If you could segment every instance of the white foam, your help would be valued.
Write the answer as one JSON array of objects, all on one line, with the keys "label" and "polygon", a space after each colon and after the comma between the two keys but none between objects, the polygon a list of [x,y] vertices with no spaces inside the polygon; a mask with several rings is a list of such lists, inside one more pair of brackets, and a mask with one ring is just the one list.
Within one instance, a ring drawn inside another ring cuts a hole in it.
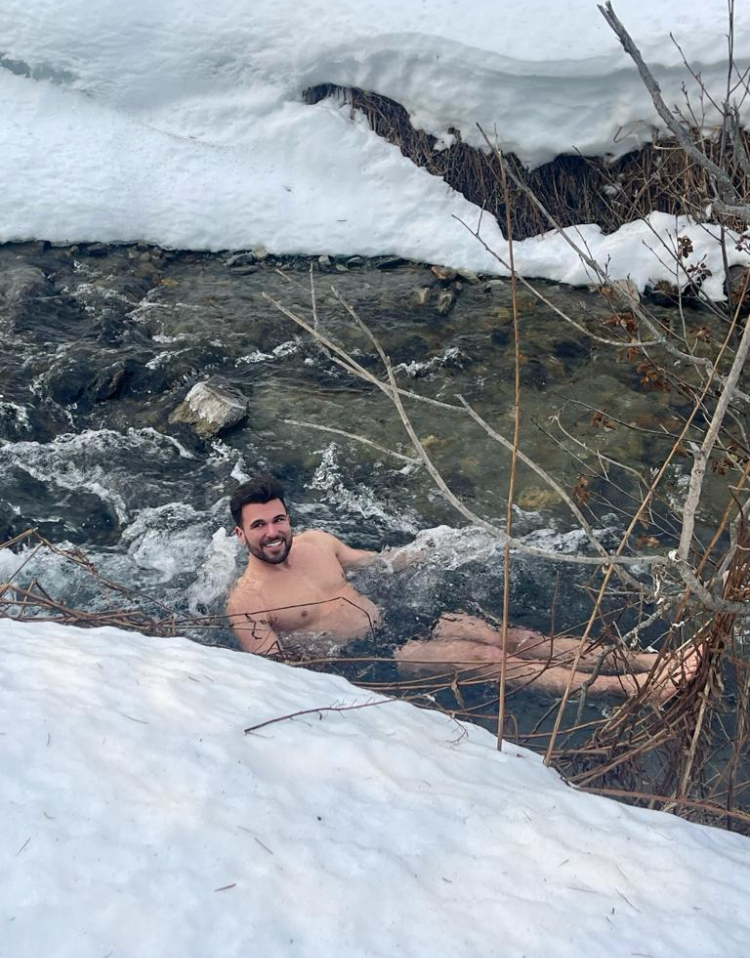
[{"label": "white foam", "polygon": [[131,515],[127,502],[132,485],[131,474],[117,467],[117,460],[129,448],[158,456],[166,453],[184,458],[193,458],[192,454],[174,438],[165,435],[150,427],[139,429],[130,428],[124,433],[111,430],[86,430],[77,434],[62,434],[45,443],[34,441],[5,442],[1,445],[5,467],[13,466],[38,480],[72,491],[83,489],[110,505],[121,523],[127,523]]},{"label": "white foam", "polygon": [[419,530],[416,516],[409,512],[384,507],[373,490],[361,483],[347,485],[344,481],[338,461],[339,447],[336,442],[331,442],[321,452],[320,462],[307,487],[325,492],[328,503],[350,513],[360,514],[363,518],[380,520],[387,528],[414,534]]},{"label": "white foam", "polygon": [[222,605],[237,575],[237,567],[240,550],[236,537],[228,534],[223,527],[214,533],[208,546],[203,560],[198,568],[196,578],[187,591],[188,606],[191,613],[200,614],[206,609],[214,608],[218,605]]},{"label": "white foam", "polygon": [[142,509],[131,523],[122,531],[122,543],[127,547],[128,555],[137,565],[154,573],[153,582],[167,582],[179,575],[194,572],[206,547],[208,537],[207,520],[187,503],[175,502],[156,507]]}]

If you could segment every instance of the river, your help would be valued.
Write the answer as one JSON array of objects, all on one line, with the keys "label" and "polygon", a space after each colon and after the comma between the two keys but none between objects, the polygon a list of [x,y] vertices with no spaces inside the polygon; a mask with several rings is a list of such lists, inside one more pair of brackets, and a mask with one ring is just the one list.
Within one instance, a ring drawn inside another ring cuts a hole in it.
[{"label": "river", "polygon": [[[420,539],[422,557],[399,575],[364,571],[355,583],[389,610],[389,633],[354,650],[361,656],[389,657],[392,647],[425,630],[442,610],[497,614],[502,610],[502,551],[494,538],[471,527],[444,501],[424,468],[405,461],[415,453],[392,403],[378,390],[340,368],[314,340],[264,298],[266,294],[312,322],[310,291],[312,279],[320,328],[369,371],[384,376],[375,349],[338,301],[338,292],[373,332],[390,358],[400,386],[452,405],[459,394],[499,432],[513,436],[514,371],[510,283],[394,260],[280,258],[167,251],[147,246],[58,246],[36,243],[0,246],[0,337],[0,531],[4,540],[32,526],[56,545],[81,548],[102,575],[131,589],[143,590],[183,615],[221,615],[226,592],[242,565],[227,507],[232,488],[259,468],[273,471],[285,482],[296,528],[324,527],[356,547],[377,549]],[[521,345],[521,448],[575,495],[607,546],[614,546],[639,488],[631,472],[660,462],[683,407],[678,398],[649,384],[623,350],[585,339],[523,286],[518,295]],[[451,489],[478,515],[504,525],[510,455],[464,414],[409,400],[405,403],[417,433]],[[570,564],[518,557],[513,559],[511,609],[514,623],[540,629],[576,630],[589,611],[588,573]],[[519,467],[513,532],[551,551],[571,552],[586,545],[567,507],[532,470]],[[219,437],[205,438],[171,417],[194,383],[218,375],[248,399],[248,418]],[[33,556],[15,582],[39,580],[47,592],[74,607],[95,610],[107,603],[86,570],[44,550]],[[554,306],[611,338],[610,308],[597,291],[539,283],[536,287]],[[193,629],[190,637],[210,644],[235,645],[227,628]],[[665,546],[672,532],[668,511],[655,509],[652,533]],[[602,455],[624,463],[608,484],[593,477]],[[10,575],[30,550],[0,551],[0,573]],[[678,461],[666,484],[677,495],[684,486],[687,467]],[[311,423],[368,438],[379,447],[289,421]],[[706,324],[705,313],[686,309],[687,323]],[[366,675],[372,681],[389,681],[386,667]]]}]

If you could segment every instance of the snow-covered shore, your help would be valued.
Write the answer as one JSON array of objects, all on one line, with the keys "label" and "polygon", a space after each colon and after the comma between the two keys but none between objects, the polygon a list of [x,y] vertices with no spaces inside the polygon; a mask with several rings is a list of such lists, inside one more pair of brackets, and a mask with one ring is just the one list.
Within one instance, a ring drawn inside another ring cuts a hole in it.
[{"label": "snow-covered shore", "polygon": [[[491,0],[381,2],[376,17],[364,0],[315,1],[302,4],[265,0],[223,0],[218,4],[104,0],[92,6],[82,0],[6,0],[0,7],[0,127],[3,131],[0,171],[4,199],[0,241],[26,240],[125,242],[139,240],[174,248],[218,250],[263,246],[273,253],[388,254],[486,272],[505,272],[455,218],[476,227],[480,211],[442,181],[416,166],[333,99],[305,106],[302,91],[323,82],[360,87],[391,97],[406,106],[414,124],[448,142],[454,126],[468,143],[481,143],[476,123],[498,133],[500,144],[533,164],[576,150],[589,155],[619,155],[652,138],[657,118],[643,85],[592,0],[507,0],[500,14]],[[698,4],[633,0],[620,12],[653,67],[669,104],[682,101],[681,84],[690,80],[670,34],[671,30],[710,88],[725,88],[726,8],[722,0]],[[638,252],[644,243],[659,250],[660,240],[638,225],[610,238],[588,226],[585,236],[615,279],[631,272],[638,285],[671,277],[650,252],[645,277]],[[575,255],[559,237],[519,244],[515,260],[523,274],[575,283],[590,281]],[[737,4],[735,54],[740,68],[750,56],[750,7]],[[508,252],[496,226],[485,217],[483,238],[506,259]],[[672,221],[659,234],[672,236],[683,227]],[[705,241],[698,243],[690,265],[704,253]],[[721,263],[714,281],[721,296]]]},{"label": "snow-covered shore", "polygon": [[655,958],[745,958],[750,932],[746,892],[750,879],[747,838],[573,791],[529,752],[512,746],[497,754],[491,734],[397,702],[283,720],[245,737],[243,728],[302,709],[373,702],[373,697],[343,680],[177,639],[155,639],[111,629],[85,631],[46,624],[20,625],[0,620],[3,668],[0,672],[0,919],[0,954],[14,958],[116,958],[275,956],[417,956],[535,958],[651,955]]}]

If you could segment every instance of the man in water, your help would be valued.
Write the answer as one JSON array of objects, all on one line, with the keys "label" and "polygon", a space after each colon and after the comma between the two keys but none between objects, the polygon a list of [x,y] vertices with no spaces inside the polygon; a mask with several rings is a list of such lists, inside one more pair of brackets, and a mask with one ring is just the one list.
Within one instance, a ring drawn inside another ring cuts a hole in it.
[{"label": "man in water", "polygon": [[[339,645],[373,632],[380,622],[380,610],[368,599],[357,592],[346,579],[347,572],[371,563],[381,557],[394,560],[391,569],[407,557],[398,550],[379,553],[351,548],[329,533],[312,529],[294,537],[280,481],[269,475],[260,475],[236,489],[230,504],[237,538],[249,551],[247,568],[231,590],[226,612],[242,650],[261,655],[280,653],[291,646],[299,655],[314,653],[321,643]],[[413,671],[437,672],[458,668],[483,677],[497,678],[502,657],[502,632],[480,618],[461,613],[443,615],[432,630],[431,639],[412,639],[395,653],[400,665]],[[507,629],[508,651],[506,662],[508,680],[513,683],[534,683],[536,688],[560,694],[568,685],[571,661],[579,645],[579,639],[550,639],[535,631],[511,627]],[[587,684],[589,693],[634,695],[658,660],[657,653],[625,653],[612,650],[605,659],[603,672],[619,667],[619,674],[592,674],[600,668],[604,649],[588,647],[581,654],[571,688]],[[655,698],[665,701],[691,679],[698,665],[694,652],[678,662],[661,660],[659,666],[667,665]]]}]

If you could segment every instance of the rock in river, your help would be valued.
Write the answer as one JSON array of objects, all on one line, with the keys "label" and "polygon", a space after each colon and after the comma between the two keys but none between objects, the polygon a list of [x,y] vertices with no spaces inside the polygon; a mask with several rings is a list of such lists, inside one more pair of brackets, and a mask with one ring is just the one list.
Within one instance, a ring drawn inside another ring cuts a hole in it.
[{"label": "rock in river", "polygon": [[199,435],[206,438],[214,437],[236,425],[244,419],[247,414],[247,401],[244,395],[220,377],[212,377],[193,386],[182,403],[174,410],[170,417],[172,423],[184,422],[192,426]]}]

